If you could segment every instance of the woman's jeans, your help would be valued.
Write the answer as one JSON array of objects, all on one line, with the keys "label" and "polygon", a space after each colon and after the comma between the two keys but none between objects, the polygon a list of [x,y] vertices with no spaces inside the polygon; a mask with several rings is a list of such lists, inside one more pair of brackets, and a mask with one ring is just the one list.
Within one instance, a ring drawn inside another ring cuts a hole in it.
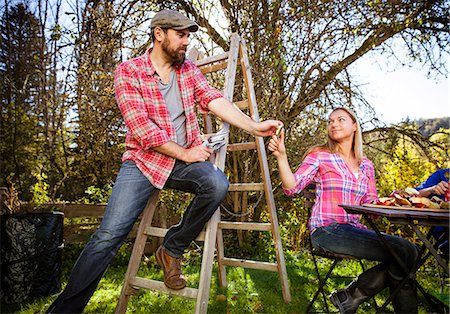
[{"label": "woman's jeans", "polygon": [[[401,280],[407,275],[379,238],[375,231],[367,229],[363,229],[347,224],[333,224],[328,226],[317,228],[311,235],[311,239],[312,245],[316,248],[335,253],[347,255],[360,259],[380,261],[388,266],[388,272],[391,277],[396,280]],[[416,245],[403,238],[382,233],[383,236],[391,247],[405,263],[409,270],[413,267],[418,255],[418,249]]]},{"label": "woman's jeans", "polygon": [[[145,207],[151,195],[157,191],[137,167],[133,161],[125,161],[121,167],[114,186],[101,224],[80,255],[72,271],[65,289],[52,304],[48,310],[49,313],[81,313],[94,292],[107,267],[117,253],[137,219]],[[227,193],[229,184],[226,177],[221,170],[208,162],[193,163],[188,165],[181,161],[177,161],[165,187],[195,194],[194,198],[186,210],[180,223],[170,228],[163,241],[164,246],[172,257],[179,257],[202,230],[204,226],[217,209]]]}]

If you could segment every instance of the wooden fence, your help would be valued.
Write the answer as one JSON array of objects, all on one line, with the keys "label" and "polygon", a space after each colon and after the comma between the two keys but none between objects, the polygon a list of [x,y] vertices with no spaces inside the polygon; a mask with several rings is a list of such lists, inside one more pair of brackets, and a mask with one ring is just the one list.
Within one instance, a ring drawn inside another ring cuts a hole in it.
[{"label": "wooden fence", "polygon": [[[20,202],[4,187],[0,187],[0,215],[7,214],[14,214],[51,212],[55,211],[64,213],[64,240],[65,244],[69,244],[86,242],[95,231],[99,225],[104,214],[106,204],[87,204],[69,203],[35,204]],[[152,224],[166,228],[178,221],[179,216],[168,215],[167,206],[161,205],[155,214],[154,220]],[[150,241],[147,246],[146,251],[155,251],[159,243],[159,238],[155,238]],[[140,216],[127,238],[135,239],[140,220]]]}]

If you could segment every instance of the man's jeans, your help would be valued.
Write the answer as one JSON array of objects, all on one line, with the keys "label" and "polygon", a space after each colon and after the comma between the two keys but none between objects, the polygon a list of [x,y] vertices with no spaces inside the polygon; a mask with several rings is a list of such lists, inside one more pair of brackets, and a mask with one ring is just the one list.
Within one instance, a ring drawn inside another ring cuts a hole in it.
[{"label": "man's jeans", "polygon": [[[406,274],[381,241],[375,231],[367,229],[363,229],[347,224],[333,224],[328,226],[317,228],[311,235],[311,241],[314,247],[323,249],[323,250],[335,253],[353,256],[360,259],[380,261],[388,265],[388,273],[393,279],[400,280],[404,278]],[[418,255],[418,249],[416,245],[403,238],[382,233],[383,236],[391,247],[399,256],[410,270],[413,267]]]},{"label": "man's jeans", "polygon": [[[48,310],[49,313],[81,313],[94,292],[107,267],[120,248],[147,203],[149,198],[156,190],[132,161],[126,161],[121,167],[114,186],[101,224],[80,255],[72,271],[65,289],[52,304]],[[180,257],[183,252],[198,235],[225,197],[229,186],[227,179],[221,170],[208,162],[193,163],[188,165],[182,161],[177,161],[165,187],[195,194],[194,198],[186,210],[180,223],[170,228],[164,239],[163,245],[173,257]]]}]

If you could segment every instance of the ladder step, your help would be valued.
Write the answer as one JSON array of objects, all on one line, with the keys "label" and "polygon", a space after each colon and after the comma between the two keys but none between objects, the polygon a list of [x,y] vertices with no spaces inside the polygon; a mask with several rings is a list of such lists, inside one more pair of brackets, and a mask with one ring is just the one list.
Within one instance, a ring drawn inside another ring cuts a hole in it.
[{"label": "ladder step", "polygon": [[231,192],[242,191],[264,191],[264,184],[262,183],[231,183],[229,187],[229,191]]},{"label": "ladder step", "polygon": [[222,62],[211,65],[206,66],[202,66],[200,69],[200,71],[203,73],[201,74],[205,74],[213,72],[227,68],[227,61],[222,61]]},{"label": "ladder step", "polygon": [[271,231],[271,223],[267,223],[247,222],[240,222],[224,221],[220,221],[218,227],[222,229],[242,230],[246,230],[267,231]]},{"label": "ladder step", "polygon": [[239,259],[231,258],[223,258],[222,261],[223,265],[228,266],[241,267],[254,269],[265,270],[276,272],[278,271],[277,263],[273,263],[257,261]]},{"label": "ladder step", "polygon": [[[150,226],[145,229],[144,234],[148,236],[153,236],[163,238],[166,234],[168,230],[169,229],[164,228],[154,227]],[[205,233],[203,230],[195,240],[198,241],[205,241]]]},{"label": "ladder step", "polygon": [[208,64],[225,60],[227,60],[229,56],[229,52],[224,52],[222,54],[205,58],[195,61],[196,66],[200,68],[201,67]]},{"label": "ladder step", "polygon": [[229,144],[227,146],[227,151],[240,151],[247,150],[256,149],[256,143],[254,142],[249,142],[245,143],[241,143]]},{"label": "ladder step", "polygon": [[249,108],[249,103],[248,99],[244,99],[246,100],[238,101],[234,102],[234,106],[235,104],[240,110],[244,110],[248,108]]},{"label": "ladder step", "polygon": [[130,280],[130,286],[147,289],[160,291],[194,299],[197,298],[198,293],[198,289],[194,288],[185,287],[184,289],[178,290],[174,290],[167,288],[163,282],[145,278],[139,277],[135,277]]}]

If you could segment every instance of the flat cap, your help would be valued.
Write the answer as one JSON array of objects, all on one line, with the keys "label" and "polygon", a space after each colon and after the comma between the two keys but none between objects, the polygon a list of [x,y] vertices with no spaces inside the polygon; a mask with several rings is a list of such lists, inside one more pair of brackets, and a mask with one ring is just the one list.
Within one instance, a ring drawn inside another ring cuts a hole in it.
[{"label": "flat cap", "polygon": [[196,32],[199,28],[198,24],[194,21],[188,18],[179,12],[174,10],[165,9],[160,11],[155,15],[151,21],[151,29],[153,30],[155,27],[168,28],[179,30],[189,29],[190,32]]}]

